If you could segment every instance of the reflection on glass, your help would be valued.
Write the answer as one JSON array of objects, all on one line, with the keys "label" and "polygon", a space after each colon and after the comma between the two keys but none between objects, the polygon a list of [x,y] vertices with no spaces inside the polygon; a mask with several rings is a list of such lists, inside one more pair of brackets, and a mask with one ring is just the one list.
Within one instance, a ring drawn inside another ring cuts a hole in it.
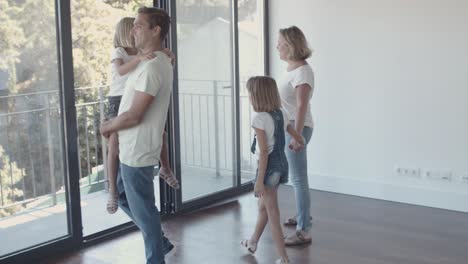
[{"label": "reflection on glass", "polygon": [[[109,91],[110,74],[110,55],[113,48],[113,39],[115,31],[115,26],[121,18],[126,16],[135,17],[137,8],[142,5],[152,6],[153,0],[137,1],[112,1],[72,0],[71,5],[72,37],[75,90],[77,118],[81,201],[83,228],[83,234],[86,236],[131,221],[120,208],[114,215],[107,214],[106,207],[108,192],[106,166],[104,161],[106,160],[107,143],[99,134],[100,121],[104,118],[104,113],[107,106],[107,95]],[[155,197],[159,197],[159,181],[155,179]]]},{"label": "reflection on glass", "polygon": [[239,16],[238,23],[239,45],[239,61],[240,83],[240,119],[241,177],[241,182],[244,183],[254,179],[257,166],[257,162],[255,156],[251,154],[250,149],[251,143],[253,139],[253,132],[250,124],[253,110],[249,103],[247,90],[245,86],[248,78],[257,75],[264,75],[264,61],[263,14],[263,0],[247,0],[245,1],[239,1]]},{"label": "reflection on glass", "polygon": [[1,57],[0,66],[0,257],[16,251],[68,235],[67,207],[66,200],[63,144],[62,115],[60,108],[55,22],[55,8],[53,0],[23,0],[13,1],[0,1],[1,34],[0,49]]},{"label": "reflection on glass", "polygon": [[177,15],[178,59],[179,92],[180,148],[181,153],[182,195],[183,201],[207,195],[233,186],[234,173],[233,167],[235,156],[233,152],[233,93],[231,77],[232,71],[231,45],[232,41],[231,28],[231,1],[227,0],[219,1],[206,1],[200,2],[177,0]]}]

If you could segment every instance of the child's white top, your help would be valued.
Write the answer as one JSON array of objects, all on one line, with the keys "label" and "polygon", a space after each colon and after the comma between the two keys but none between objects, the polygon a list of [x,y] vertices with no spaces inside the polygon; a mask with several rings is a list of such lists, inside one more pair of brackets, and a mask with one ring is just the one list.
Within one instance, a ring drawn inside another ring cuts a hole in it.
[{"label": "child's white top", "polygon": [[[314,74],[312,69],[309,64],[306,64],[286,73],[284,77],[279,81],[279,91],[283,107],[286,109],[290,116],[290,121],[295,120],[297,111],[296,87],[302,84],[308,84],[311,88],[309,99],[308,97],[309,101],[312,97],[314,89]],[[309,103],[308,103],[305,117],[305,121],[304,125],[313,128],[313,120]]]},{"label": "child's white top", "polygon": [[123,63],[127,63],[135,57],[135,55],[128,55],[124,48],[120,47],[114,49],[111,54],[111,80],[110,89],[108,95],[109,96],[122,96],[124,92],[125,84],[128,77],[129,73],[126,74],[121,76],[118,72],[117,69],[117,65],[116,65],[112,62],[117,59],[122,59]]},{"label": "child's white top", "polygon": [[[252,118],[251,125],[253,128],[257,128],[265,131],[266,136],[267,140],[268,150],[269,155],[273,150],[275,142],[274,133],[274,122],[272,116],[267,112],[255,112]],[[285,109],[280,109],[283,115],[284,125],[285,132],[289,123],[289,119],[288,114]],[[259,159],[259,150],[258,139],[257,137],[255,154]],[[287,141],[286,144],[290,144]]]}]

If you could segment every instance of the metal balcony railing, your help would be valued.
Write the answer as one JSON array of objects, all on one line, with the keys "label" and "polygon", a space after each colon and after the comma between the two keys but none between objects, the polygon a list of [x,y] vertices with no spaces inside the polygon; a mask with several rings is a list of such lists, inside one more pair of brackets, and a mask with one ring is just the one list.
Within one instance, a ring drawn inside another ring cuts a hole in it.
[{"label": "metal balcony railing", "polygon": [[[43,206],[50,206],[64,201],[64,170],[62,161],[64,156],[62,145],[63,137],[61,114],[58,91],[45,91],[34,93],[0,96],[0,145],[3,149],[3,157],[0,155],[0,210],[17,207],[21,210]],[[213,169],[218,172],[222,170],[232,170],[232,137],[233,133],[232,112],[232,98],[229,82],[221,81],[180,80],[179,103],[181,158],[182,165]],[[108,86],[75,87],[78,136],[79,170],[81,189],[86,189],[90,192],[104,189],[107,179],[105,171],[106,143],[99,134],[100,123],[104,116]],[[252,172],[256,166],[250,153],[250,141],[252,134],[250,127],[251,110],[246,93],[240,95],[241,121],[241,169]]]}]

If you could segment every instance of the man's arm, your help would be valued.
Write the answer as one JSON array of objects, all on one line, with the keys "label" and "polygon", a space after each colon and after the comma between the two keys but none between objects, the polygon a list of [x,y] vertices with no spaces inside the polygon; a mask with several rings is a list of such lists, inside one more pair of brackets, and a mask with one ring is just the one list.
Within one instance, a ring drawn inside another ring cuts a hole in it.
[{"label": "man's arm", "polygon": [[102,135],[107,138],[113,133],[128,128],[138,125],[143,119],[146,112],[154,99],[154,97],[149,94],[139,91],[135,91],[134,97],[131,106],[129,110],[118,115],[115,119],[108,121],[102,123],[100,130]]}]

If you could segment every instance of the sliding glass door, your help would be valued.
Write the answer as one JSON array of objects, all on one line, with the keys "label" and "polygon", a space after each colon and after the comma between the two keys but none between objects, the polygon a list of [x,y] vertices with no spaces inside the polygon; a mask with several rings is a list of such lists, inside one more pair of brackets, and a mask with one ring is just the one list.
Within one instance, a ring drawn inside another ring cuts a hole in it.
[{"label": "sliding glass door", "polygon": [[205,1],[196,3],[192,1],[182,1],[176,1],[177,18],[178,90],[179,104],[178,108],[180,129],[180,149],[182,184],[182,200],[187,201],[226,189],[234,187],[236,174],[235,166],[237,157],[233,147],[235,143],[234,108],[235,89],[233,80],[232,37],[232,6],[230,0],[226,0],[211,2]]},{"label": "sliding glass door", "polygon": [[0,258],[18,251],[71,235],[69,212],[65,148],[64,141],[64,114],[61,102],[60,64],[57,50],[56,19],[56,6],[53,0],[26,1],[22,0],[13,1],[9,0],[0,2],[1,35],[0,48],[2,56],[0,64]]},{"label": "sliding glass door", "polygon": [[[110,57],[112,50],[116,24],[124,17],[135,17],[137,8],[142,5],[153,6],[153,0],[135,1],[97,1],[71,0],[71,15],[74,81],[75,103],[77,119],[76,126],[78,130],[79,176],[81,200],[81,209],[83,225],[83,233],[85,237],[131,221],[121,209],[112,215],[105,210],[108,197],[107,152],[107,141],[100,135],[99,130],[100,122],[104,119],[107,106],[107,98],[111,77],[109,73],[111,64]],[[159,181],[155,181],[155,195],[159,198]],[[158,204],[161,199],[157,199]]]},{"label": "sliding glass door", "polygon": [[[109,80],[109,61],[115,24],[124,16],[135,16],[137,7],[142,5],[151,6],[157,1],[29,0],[0,0],[0,51],[2,55],[0,62],[0,262],[33,263],[37,257],[51,255],[59,249],[77,248],[84,243],[131,225],[129,218],[119,210],[115,215],[109,215],[106,210],[107,185],[106,160],[107,143],[99,134],[100,123],[104,116]],[[170,45],[177,58],[174,89],[168,124],[173,168],[182,184],[181,191],[174,191],[155,178],[156,202],[164,215],[209,204],[215,199],[227,198],[249,188],[255,166],[249,153],[245,151],[251,140],[249,127],[251,112],[245,92],[245,81],[249,76],[263,74],[264,42],[262,37],[264,0],[220,0],[216,1],[162,0],[157,4],[171,12],[172,22]]]},{"label": "sliding glass door", "polygon": [[253,137],[253,131],[250,125],[253,111],[249,101],[246,86],[248,78],[258,75],[265,75],[265,25],[264,21],[265,17],[265,1],[261,0],[251,0],[238,2],[238,27],[239,37],[238,35],[239,45],[238,53],[239,59],[239,93],[240,141],[240,154],[241,182],[245,183],[253,180],[255,176],[257,165],[256,157],[251,153],[251,144]]},{"label": "sliding glass door", "polygon": [[171,41],[172,47],[177,53],[177,69],[178,81],[174,91],[173,118],[177,130],[174,137],[178,174],[181,179],[182,187],[179,197],[179,204],[196,203],[197,200],[208,200],[214,195],[221,197],[223,192],[233,195],[252,180],[256,165],[248,151],[251,142],[250,125],[251,110],[245,88],[245,80],[252,75],[264,75],[263,5],[264,1],[254,0],[237,1],[231,0],[207,1],[197,1],[177,0],[168,2],[171,15],[177,18]]}]

